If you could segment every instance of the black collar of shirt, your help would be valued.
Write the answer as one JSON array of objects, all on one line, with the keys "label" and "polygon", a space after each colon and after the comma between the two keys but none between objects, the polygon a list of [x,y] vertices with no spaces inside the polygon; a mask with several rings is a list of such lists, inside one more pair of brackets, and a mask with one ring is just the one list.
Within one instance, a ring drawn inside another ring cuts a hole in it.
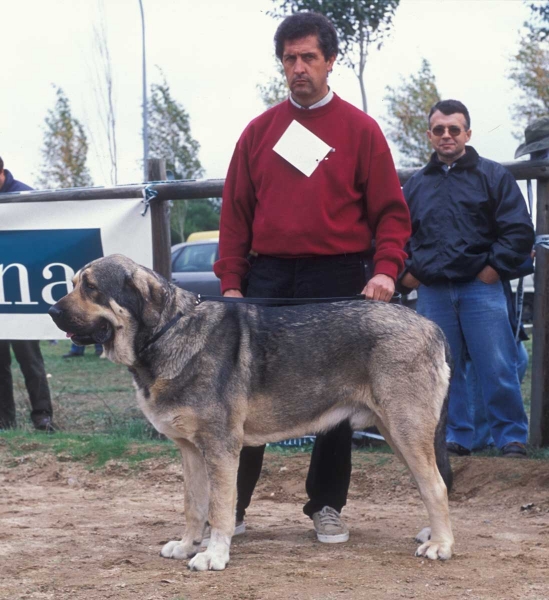
[{"label": "black collar of shirt", "polygon": [[[464,170],[472,169],[476,167],[479,160],[479,156],[475,149],[470,146],[465,146],[465,154],[459,158],[456,162],[452,164],[451,169]],[[443,170],[446,163],[441,162],[435,151],[431,157],[425,168],[425,173],[433,171],[439,171]]]}]

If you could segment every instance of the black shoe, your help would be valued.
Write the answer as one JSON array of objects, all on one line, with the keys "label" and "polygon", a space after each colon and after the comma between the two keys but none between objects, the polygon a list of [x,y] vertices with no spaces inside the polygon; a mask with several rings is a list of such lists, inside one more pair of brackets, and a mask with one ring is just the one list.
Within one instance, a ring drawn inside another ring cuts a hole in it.
[{"label": "black shoe", "polygon": [[64,358],[83,357],[83,353],[76,353],[70,352],[62,356]]},{"label": "black shoe", "polygon": [[39,418],[34,421],[35,430],[40,431],[44,431],[48,433],[53,433],[57,431],[57,427],[54,424],[51,417],[46,415]]},{"label": "black shoe", "polygon": [[470,450],[454,442],[450,442],[446,444],[448,454],[451,456],[468,456],[472,453]]},{"label": "black shoe", "polygon": [[527,458],[528,455],[527,450],[524,444],[517,442],[512,442],[507,444],[502,448],[501,453],[503,457],[512,458]]}]

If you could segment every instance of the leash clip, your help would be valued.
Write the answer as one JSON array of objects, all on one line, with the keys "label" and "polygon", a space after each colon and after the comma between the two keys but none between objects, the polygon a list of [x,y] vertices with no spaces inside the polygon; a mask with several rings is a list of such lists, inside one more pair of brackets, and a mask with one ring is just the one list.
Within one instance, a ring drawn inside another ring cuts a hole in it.
[{"label": "leash clip", "polygon": [[141,215],[144,216],[146,215],[150,206],[150,201],[158,196],[158,191],[153,188],[154,187],[150,186],[150,185],[142,189],[143,198],[142,203],[144,203],[145,207]]}]

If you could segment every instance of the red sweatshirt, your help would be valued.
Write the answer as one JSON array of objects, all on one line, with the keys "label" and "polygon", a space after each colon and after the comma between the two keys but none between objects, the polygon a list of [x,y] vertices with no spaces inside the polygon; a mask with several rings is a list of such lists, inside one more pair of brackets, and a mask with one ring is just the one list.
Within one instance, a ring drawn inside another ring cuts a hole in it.
[{"label": "red sweatshirt", "polygon": [[[374,274],[384,273],[396,280],[406,256],[404,246],[411,232],[409,212],[404,199],[388,145],[377,123],[365,113],[335,95],[329,103],[316,109],[299,109],[288,100],[268,110],[248,124],[236,146],[224,186],[220,228],[220,259],[214,264],[214,271],[221,280],[222,291],[240,288],[242,279],[250,268],[246,258],[251,250],[259,254],[290,258],[355,253],[369,250],[375,237]],[[334,149],[308,177],[276,153],[273,148],[294,119]]]}]

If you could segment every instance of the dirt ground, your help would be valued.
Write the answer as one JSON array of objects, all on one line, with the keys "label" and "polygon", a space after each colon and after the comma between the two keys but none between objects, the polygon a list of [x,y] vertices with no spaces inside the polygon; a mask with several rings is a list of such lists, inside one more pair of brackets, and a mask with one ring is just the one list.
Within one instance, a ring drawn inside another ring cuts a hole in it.
[{"label": "dirt ground", "polygon": [[260,600],[299,598],[305,600],[423,598],[466,599],[549,599],[549,461],[473,457],[452,459],[455,472],[455,490],[451,496],[451,513],[456,539],[455,556],[447,563],[415,558],[413,537],[427,522],[425,510],[406,470],[392,455],[356,453],[350,498],[344,514],[352,535],[347,544],[327,545],[316,542],[309,520],[302,514],[303,490],[309,455],[267,455],[264,472],[247,519],[248,531],[233,541],[230,566],[223,572],[194,573],[187,570],[185,562],[162,559],[158,553],[164,542],[181,537],[183,527],[181,466],[164,458],[144,462],[137,471],[115,462],[100,470],[90,471],[81,465],[36,452],[14,459],[0,450],[0,599],[144,599],[193,600],[201,598]]}]

